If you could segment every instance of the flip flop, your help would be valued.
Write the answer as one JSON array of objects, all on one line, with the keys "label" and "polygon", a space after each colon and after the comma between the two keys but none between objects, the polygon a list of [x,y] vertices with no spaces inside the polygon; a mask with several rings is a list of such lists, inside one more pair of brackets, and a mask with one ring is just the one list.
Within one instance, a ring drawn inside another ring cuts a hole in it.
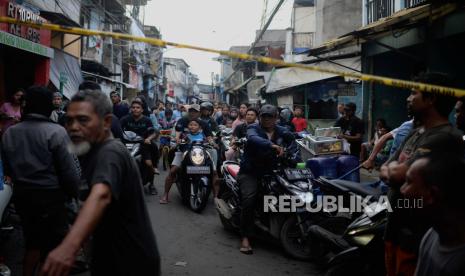
[{"label": "flip flop", "polygon": [[246,255],[252,255],[253,253],[253,251],[251,247],[241,247],[240,250],[240,252]]},{"label": "flip flop", "polygon": [[168,200],[160,199],[159,202],[161,204],[167,204],[170,202]]}]

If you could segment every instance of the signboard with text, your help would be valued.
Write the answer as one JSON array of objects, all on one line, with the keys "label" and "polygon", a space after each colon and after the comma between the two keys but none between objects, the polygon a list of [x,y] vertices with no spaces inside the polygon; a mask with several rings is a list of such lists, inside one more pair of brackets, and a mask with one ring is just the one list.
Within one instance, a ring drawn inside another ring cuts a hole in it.
[{"label": "signboard with text", "polygon": [[[0,15],[9,17],[23,22],[42,23],[46,22],[46,20],[40,16],[39,11],[35,11],[23,5],[21,5],[11,0],[0,0]],[[42,30],[30,27],[14,24],[0,23],[0,30],[22,38],[28,40],[32,42],[41,44],[46,46],[50,46],[51,32],[47,30]]]},{"label": "signboard with text", "polygon": [[54,50],[53,49],[31,41],[13,35],[6,32],[0,31],[0,44],[2,44],[19,49],[50,58],[53,58],[54,54]]}]

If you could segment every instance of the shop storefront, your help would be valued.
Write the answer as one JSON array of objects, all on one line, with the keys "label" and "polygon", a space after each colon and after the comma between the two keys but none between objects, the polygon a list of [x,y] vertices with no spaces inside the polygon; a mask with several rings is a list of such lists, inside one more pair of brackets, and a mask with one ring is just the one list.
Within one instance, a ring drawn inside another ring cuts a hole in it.
[{"label": "shop storefront", "polygon": [[[0,101],[4,101],[19,87],[25,88],[32,85],[48,85],[50,77],[50,60],[54,55],[54,50],[50,48],[51,32],[46,30],[41,30],[29,27],[12,24],[0,23]],[[40,22],[46,22],[33,7],[20,5],[14,1],[0,0],[0,15],[17,19],[21,21]]]}]

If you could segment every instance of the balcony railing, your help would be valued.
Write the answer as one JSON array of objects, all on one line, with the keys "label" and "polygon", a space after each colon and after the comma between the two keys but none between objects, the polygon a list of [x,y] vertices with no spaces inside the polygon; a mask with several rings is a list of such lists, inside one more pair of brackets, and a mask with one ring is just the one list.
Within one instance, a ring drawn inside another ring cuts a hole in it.
[{"label": "balcony railing", "polygon": [[382,18],[387,17],[391,15],[395,12],[396,9],[395,4],[396,0],[368,0],[367,3],[367,24],[377,21]]},{"label": "balcony railing", "polygon": [[391,16],[394,13],[404,8],[411,8],[428,2],[428,0],[366,0],[366,10],[367,20],[366,24],[370,24],[370,23],[378,21],[379,19]]},{"label": "balcony railing", "polygon": [[417,6],[423,3],[425,3],[428,1],[426,0],[403,0],[405,1],[404,4],[405,8],[409,8]]}]

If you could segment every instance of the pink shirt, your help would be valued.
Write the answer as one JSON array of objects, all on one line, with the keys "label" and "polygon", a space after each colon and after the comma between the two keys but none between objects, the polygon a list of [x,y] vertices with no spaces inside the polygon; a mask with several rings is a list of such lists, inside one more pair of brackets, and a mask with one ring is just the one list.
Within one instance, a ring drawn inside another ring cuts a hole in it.
[{"label": "pink shirt", "polygon": [[[17,118],[15,119],[19,120],[21,119],[21,110],[20,108],[16,111],[10,102],[5,102],[0,108],[0,112],[2,112],[6,114],[7,116]],[[17,123],[16,122],[13,118],[12,119],[7,121],[4,125],[3,132],[11,126]]]},{"label": "pink shirt", "polygon": [[245,120],[241,120],[239,117],[233,122],[232,126],[233,132],[235,128],[239,125],[245,122]]}]

